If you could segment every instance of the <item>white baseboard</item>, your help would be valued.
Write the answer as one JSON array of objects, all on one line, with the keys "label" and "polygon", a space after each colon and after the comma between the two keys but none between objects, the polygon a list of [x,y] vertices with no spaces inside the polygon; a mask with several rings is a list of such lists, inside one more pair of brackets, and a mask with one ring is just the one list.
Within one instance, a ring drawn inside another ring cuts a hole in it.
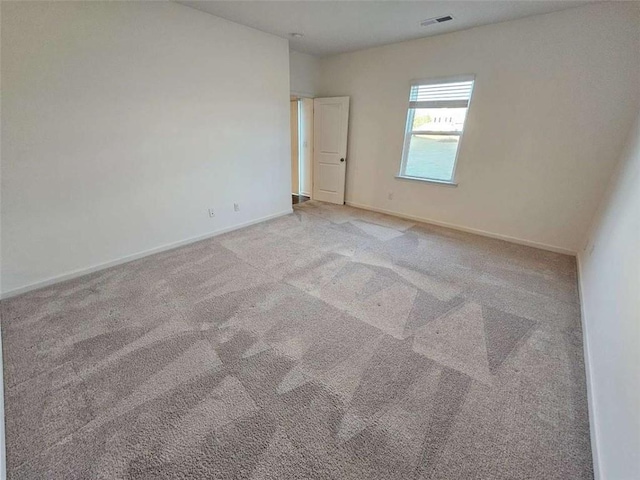
[{"label": "white baseboard", "polygon": [[82,268],[11,290],[0,293],[0,299],[4,299],[19,295],[30,291],[45,287],[88,274],[135,260],[151,255],[183,246],[213,237],[272,219],[292,213],[294,209],[290,209],[236,225],[193,237],[139,252],[106,262],[91,266],[86,268]]},{"label": "white baseboard", "polygon": [[444,227],[468,233],[471,233],[487,237],[506,241],[512,243],[523,245],[572,256],[576,256],[576,252],[572,250],[560,247],[541,243],[518,238],[463,226],[417,216],[409,215],[394,211],[374,207],[354,202],[347,201],[346,204],[353,207],[394,216],[410,220]]},{"label": "white baseboard", "polygon": [[584,307],[584,298],[582,286],[581,254],[564,248],[521,239],[457,225],[410,215],[351,202],[345,202],[350,206],[379,213],[391,215],[406,219],[440,226],[519,244],[570,255],[576,257],[578,282],[579,299],[583,337],[583,350],[585,366],[587,397],[591,445],[592,452],[594,476],[595,480],[602,480],[598,447],[598,436],[595,418],[595,400],[593,392],[592,372],[589,352],[588,329],[586,322]]},{"label": "white baseboard", "polygon": [[[125,263],[147,256],[176,248],[232,231],[292,213],[293,208],[284,211],[240,224],[211,232],[198,236],[164,245],[86,268],[80,269],[2,293],[0,298],[4,299],[54,284]],[[6,480],[6,449],[4,417],[4,382],[0,380],[0,480]],[[0,329],[0,373],[3,379],[2,339]]]},{"label": "white baseboard", "polygon": [[583,350],[586,378],[587,400],[588,406],[590,434],[594,476],[594,480],[599,480],[603,479],[600,469],[600,462],[598,446],[598,437],[595,418],[595,400],[593,392],[593,388],[591,364],[589,350],[589,342],[588,327],[586,321],[584,306],[584,298],[582,284],[582,254],[578,253],[576,257],[577,263],[578,286],[581,320],[583,335]]}]

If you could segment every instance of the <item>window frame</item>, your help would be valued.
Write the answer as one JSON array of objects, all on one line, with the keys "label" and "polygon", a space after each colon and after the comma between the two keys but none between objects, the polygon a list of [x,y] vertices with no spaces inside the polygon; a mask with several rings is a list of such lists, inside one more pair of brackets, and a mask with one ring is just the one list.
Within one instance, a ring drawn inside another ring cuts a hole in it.
[{"label": "window frame", "polygon": [[[407,108],[407,118],[404,131],[404,137],[403,148],[399,172],[396,176],[397,179],[413,180],[449,186],[457,186],[456,179],[456,173],[461,145],[475,86],[475,75],[471,74],[415,80],[410,82],[410,93]],[[444,132],[430,131],[416,131],[412,130],[415,114],[415,110],[421,107],[411,107],[411,88],[415,86],[442,84],[464,82],[473,81],[468,100],[460,100],[434,101],[434,106],[430,108],[466,108],[465,118],[461,130],[457,131]],[[409,151],[411,139],[414,134],[435,135],[442,135],[459,136],[458,143],[456,150],[451,178],[447,180],[425,177],[419,177],[406,175],[406,167]]]}]

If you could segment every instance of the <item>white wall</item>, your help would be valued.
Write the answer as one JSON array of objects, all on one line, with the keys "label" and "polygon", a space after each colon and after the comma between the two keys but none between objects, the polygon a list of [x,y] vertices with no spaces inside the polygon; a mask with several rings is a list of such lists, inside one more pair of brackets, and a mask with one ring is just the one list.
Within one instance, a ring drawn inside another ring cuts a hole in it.
[{"label": "white wall", "polygon": [[[290,211],[289,56],[287,41],[174,3],[166,2],[2,2],[2,288],[5,293],[135,254],[221,230],[269,216]],[[211,220],[206,211],[215,207],[216,216]],[[240,212],[233,212],[233,202],[240,203]]]},{"label": "white wall", "polygon": [[592,429],[595,439],[600,478],[610,480],[637,478],[640,471],[640,115],[630,134],[616,173],[613,177],[610,188],[597,214],[585,247],[579,255],[581,296],[591,398]]},{"label": "white wall", "polygon": [[[304,195],[311,196],[312,184],[313,130],[313,98],[319,93],[321,76],[320,67],[320,59],[310,55],[290,50],[290,85],[291,93],[300,97],[300,137],[301,142],[298,146],[300,154],[300,175],[299,192]],[[294,166],[291,171],[295,171]]]},{"label": "white wall", "polygon": [[[347,202],[509,237],[565,251],[576,251],[598,204],[640,100],[640,4],[631,2],[609,2],[503,23],[321,59],[321,96],[350,95],[351,107],[346,198]],[[477,78],[457,167],[458,188],[394,179],[400,166],[410,80],[472,73]]]},{"label": "white wall", "polygon": [[291,50],[290,53],[290,87],[293,94],[305,97],[315,97],[320,88],[320,60],[316,57]]}]

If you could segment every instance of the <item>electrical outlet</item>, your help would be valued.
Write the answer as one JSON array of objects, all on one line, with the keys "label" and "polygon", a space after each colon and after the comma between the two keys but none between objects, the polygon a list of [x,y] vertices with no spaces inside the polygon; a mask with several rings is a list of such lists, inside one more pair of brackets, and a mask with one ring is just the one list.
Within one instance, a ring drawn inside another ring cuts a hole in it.
[{"label": "electrical outlet", "polygon": [[238,203],[234,203],[234,211],[238,212],[239,210],[240,212],[240,208]]},{"label": "electrical outlet", "polygon": [[211,218],[215,217],[215,213],[213,208],[209,208],[208,210],[208,214]]}]

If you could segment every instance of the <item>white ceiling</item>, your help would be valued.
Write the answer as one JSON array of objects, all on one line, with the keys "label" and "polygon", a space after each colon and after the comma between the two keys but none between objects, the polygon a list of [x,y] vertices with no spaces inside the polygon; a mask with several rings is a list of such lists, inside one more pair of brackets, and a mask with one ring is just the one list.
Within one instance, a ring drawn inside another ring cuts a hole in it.
[{"label": "white ceiling", "polygon": [[[556,0],[534,1],[511,0],[507,1],[346,1],[268,1],[198,1],[180,0],[178,3],[266,32],[289,39],[292,50],[320,56],[336,54],[386,44],[445,33],[529,16],[557,11],[589,3],[595,0],[580,0],[560,1]],[[419,25],[420,21],[432,17],[452,14],[455,20],[423,28]],[[289,38],[291,32],[302,32],[305,36],[300,39]]]}]

